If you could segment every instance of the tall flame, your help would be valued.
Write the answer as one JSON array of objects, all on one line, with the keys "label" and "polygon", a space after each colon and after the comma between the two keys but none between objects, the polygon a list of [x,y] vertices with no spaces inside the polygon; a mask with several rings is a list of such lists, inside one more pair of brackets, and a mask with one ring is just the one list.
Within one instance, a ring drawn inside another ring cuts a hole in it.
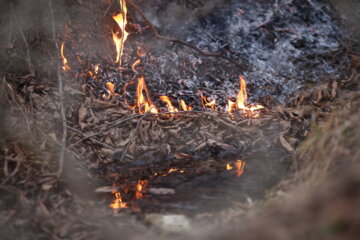
[{"label": "tall flame", "polygon": [[243,77],[244,76],[240,76],[239,78],[240,82],[240,89],[237,98],[237,108],[240,109],[247,109],[246,104],[247,106],[247,100],[248,98],[246,88],[246,83]]},{"label": "tall flame", "polygon": [[121,12],[115,16],[113,16],[114,21],[115,20],[119,27],[121,31],[121,35],[119,38],[117,34],[113,32],[113,34],[112,32],[114,44],[115,42],[116,50],[117,54],[115,63],[119,63],[120,67],[122,63],[122,57],[124,48],[124,44],[129,34],[126,30],[125,28],[127,24],[127,10],[126,1],[124,0],[120,0],[120,2]]},{"label": "tall flame", "polygon": [[67,65],[68,61],[64,55],[64,50],[65,42],[62,42],[60,52],[61,52],[61,56],[63,61],[63,64],[62,69],[65,71],[69,71],[72,69]]},{"label": "tall flame", "polygon": [[[156,107],[152,101],[146,85],[145,80],[143,76],[142,76],[138,78],[138,83],[136,92],[137,96],[137,105],[139,109],[139,113],[143,114],[146,113],[150,112],[151,113],[158,113],[158,111]],[[146,97],[143,95],[143,91],[145,91]]]}]

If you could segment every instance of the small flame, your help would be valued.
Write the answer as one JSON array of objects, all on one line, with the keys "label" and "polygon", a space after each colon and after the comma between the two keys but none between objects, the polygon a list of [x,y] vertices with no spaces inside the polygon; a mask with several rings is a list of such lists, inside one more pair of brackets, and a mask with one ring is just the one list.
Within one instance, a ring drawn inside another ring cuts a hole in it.
[{"label": "small flame", "polygon": [[62,69],[66,72],[71,70],[71,68],[67,65],[68,61],[64,55],[64,48],[65,42],[63,42],[61,46],[61,55],[63,62],[63,64]]},{"label": "small flame", "polygon": [[[106,99],[110,99],[111,96],[118,96],[120,95],[116,93],[115,90],[115,85],[111,82],[106,82],[106,84],[105,84],[107,88],[108,92],[108,97],[107,95]],[[104,99],[104,96],[103,97]]]},{"label": "small flame", "polygon": [[205,97],[202,91],[198,90],[199,94],[200,93],[202,100],[203,107],[207,107],[212,109],[211,110],[215,111],[216,109],[216,100],[214,99],[209,102],[208,99],[207,97],[206,99],[206,95]]},{"label": "small flame", "polygon": [[99,70],[99,65],[98,63],[95,67],[95,74],[98,74]]},{"label": "small flame", "polygon": [[169,97],[165,96],[160,96],[160,100],[166,103],[167,105],[168,111],[171,112],[178,112],[178,109],[173,106]]},{"label": "small flame", "polygon": [[115,42],[116,50],[117,54],[115,63],[119,63],[120,67],[122,63],[122,57],[124,48],[124,44],[129,34],[125,29],[125,28],[127,24],[127,10],[126,1],[124,0],[120,0],[120,3],[121,11],[118,15],[114,16],[113,17],[113,18],[116,22],[118,25],[121,31],[121,37],[118,37],[117,33],[112,32],[114,44]]},{"label": "small flame", "polygon": [[148,180],[139,180],[136,185],[136,189],[135,196],[136,199],[142,199],[143,197],[143,191],[147,184],[148,184]]},{"label": "small flame", "polygon": [[127,204],[122,201],[122,197],[120,193],[121,192],[115,191],[111,192],[115,195],[115,199],[113,201],[109,206],[116,211],[117,211],[123,208],[128,208]]},{"label": "small flame", "polygon": [[248,105],[247,102],[248,97],[246,87],[246,83],[242,75],[239,77],[240,85],[240,89],[238,93],[236,102],[229,100],[228,101],[227,111],[230,113],[231,113],[236,110],[236,109],[245,111],[246,112],[251,116],[255,116],[257,115],[253,115],[254,111],[259,110],[264,108],[263,106],[259,105]]},{"label": "small flame", "polygon": [[235,162],[236,172],[237,177],[239,177],[243,174],[245,165],[245,162],[241,160],[237,160],[239,161]]},{"label": "small flame", "polygon": [[[142,76],[138,78],[137,92],[136,90],[137,96],[137,105],[139,109],[139,113],[142,114],[150,112],[155,114],[159,112],[158,111],[156,107],[152,101],[146,85],[145,80],[143,76]],[[144,94],[143,96],[143,91],[145,91],[146,96],[147,100],[146,101]]]},{"label": "small flame", "polygon": [[226,170],[228,170],[228,171],[233,169],[234,168],[230,165],[232,164],[227,164],[226,166]]},{"label": "small flame", "polygon": [[135,61],[132,65],[132,71],[136,73],[136,74],[140,74],[139,73],[136,69],[137,66],[141,63],[141,59],[139,59]]},{"label": "small flame", "polygon": [[177,172],[178,172],[182,174],[186,171],[182,170],[180,170],[176,168],[172,168],[170,169],[164,174],[162,174],[162,176],[166,176],[170,174],[170,173]]},{"label": "small flame", "polygon": [[192,107],[191,106],[187,106],[184,100],[181,100],[180,103],[183,111],[192,111]]}]

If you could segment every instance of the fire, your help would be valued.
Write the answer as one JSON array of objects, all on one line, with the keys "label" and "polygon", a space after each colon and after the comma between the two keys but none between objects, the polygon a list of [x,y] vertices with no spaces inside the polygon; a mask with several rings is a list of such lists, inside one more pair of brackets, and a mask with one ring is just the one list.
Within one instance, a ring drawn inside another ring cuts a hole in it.
[{"label": "fire", "polygon": [[120,67],[122,63],[122,57],[124,48],[124,44],[129,34],[126,30],[125,28],[127,24],[127,10],[126,1],[124,0],[120,0],[120,4],[121,12],[115,16],[113,16],[113,18],[116,22],[118,25],[121,31],[121,37],[117,37],[119,36],[117,34],[113,32],[112,34],[113,36],[113,40],[116,47],[116,50],[117,54],[115,63],[119,63]]},{"label": "fire", "polygon": [[109,93],[107,97],[103,96],[103,98],[106,97],[104,98],[110,99],[111,96],[118,96],[120,95],[115,92],[115,87],[113,83],[111,82],[106,82],[106,84],[105,84],[107,88],[108,92]]},{"label": "fire", "polygon": [[248,113],[252,116],[253,116],[254,111],[259,110],[264,108],[263,106],[259,105],[248,105],[247,102],[248,97],[246,87],[246,83],[242,75],[239,78],[240,84],[240,88],[237,97],[236,103],[230,100],[228,100],[228,104],[227,109],[228,107],[228,112],[231,113],[237,109],[240,110],[242,110]]},{"label": "fire", "polygon": [[241,160],[239,160],[235,162],[236,172],[237,177],[240,177],[243,173],[245,165],[245,162]]},{"label": "fire", "polygon": [[138,74],[138,70],[137,72],[136,67],[137,66],[141,63],[141,59],[139,59],[135,61],[132,65],[132,71]]},{"label": "fire", "polygon": [[99,64],[96,65],[94,71],[95,69],[95,74],[98,74],[99,70]]},{"label": "fire", "polygon": [[115,199],[113,201],[109,206],[116,211],[118,211],[120,209],[124,208],[128,208],[127,204],[122,201],[122,197],[120,193],[121,192],[115,191],[111,192],[115,195]]},{"label": "fire", "polygon": [[178,109],[173,106],[169,97],[165,96],[160,96],[160,100],[166,103],[167,105],[168,111],[171,112],[178,112]]},{"label": "fire", "polygon": [[216,109],[216,100],[214,99],[209,102],[208,100],[209,99],[205,97],[207,96],[204,96],[203,92],[199,90],[198,91],[199,95],[200,94],[202,101],[203,107],[207,107],[212,109],[211,110],[215,111]]},{"label": "fire", "polygon": [[[145,80],[143,76],[142,76],[138,78],[138,83],[136,92],[137,98],[137,105],[139,109],[139,113],[142,114],[150,112],[155,114],[159,112],[158,111],[156,107],[152,101],[146,85]],[[143,91],[145,91],[146,97],[143,95]]]},{"label": "fire", "polygon": [[148,182],[148,180],[139,180],[136,185],[136,189],[135,196],[136,199],[140,199],[143,198],[143,191],[146,186]]},{"label": "fire", "polygon": [[183,111],[192,111],[192,107],[191,106],[187,106],[184,100],[181,100],[180,103]]},{"label": "fire", "polygon": [[66,72],[71,70],[71,68],[67,65],[68,61],[64,55],[64,50],[65,42],[63,42],[61,46],[61,58],[62,56],[63,64],[62,69]]},{"label": "fire", "polygon": [[233,169],[234,168],[230,165],[232,164],[227,164],[226,166],[226,170],[228,170],[229,171]]}]

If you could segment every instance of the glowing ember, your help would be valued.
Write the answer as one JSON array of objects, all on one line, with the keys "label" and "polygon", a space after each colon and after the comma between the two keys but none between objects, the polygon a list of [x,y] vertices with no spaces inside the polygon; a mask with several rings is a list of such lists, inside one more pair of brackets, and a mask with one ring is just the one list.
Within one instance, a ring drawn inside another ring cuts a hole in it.
[{"label": "glowing ember", "polygon": [[63,42],[61,46],[61,58],[62,56],[63,64],[62,69],[66,72],[71,70],[71,68],[67,65],[68,61],[65,57],[64,54],[64,48],[65,42]]},{"label": "glowing ember", "polygon": [[115,195],[115,198],[111,204],[109,206],[117,212],[118,211],[123,208],[128,208],[127,204],[123,202],[122,203],[122,198],[120,192],[116,191],[113,191],[115,192],[111,192]]},{"label": "glowing ember", "polygon": [[227,164],[226,166],[226,170],[228,170],[228,171],[233,169],[234,168],[230,165],[232,164]]},{"label": "glowing ember", "polygon": [[167,105],[168,111],[171,112],[178,112],[178,109],[173,106],[169,97],[165,96],[160,96],[160,100],[166,103]]},{"label": "glowing ember", "polygon": [[147,180],[139,180],[136,185],[136,189],[135,196],[136,199],[140,199],[143,198],[143,191],[146,186],[148,182]]},{"label": "glowing ember", "polygon": [[240,177],[243,173],[245,165],[245,162],[241,160],[237,160],[239,161],[235,162],[236,172],[237,177]]},{"label": "glowing ember", "polygon": [[[151,113],[158,113],[158,111],[156,107],[152,101],[146,85],[145,80],[143,76],[142,76],[138,78],[137,92],[136,90],[137,96],[137,105],[139,109],[139,113],[143,114],[146,113],[150,112]],[[143,91],[145,91],[146,99],[145,98],[144,94],[143,96]]]},{"label": "glowing ember", "polygon": [[115,63],[119,63],[120,67],[122,63],[122,57],[124,48],[124,44],[129,34],[126,30],[125,28],[127,24],[127,10],[126,1],[124,0],[120,0],[120,4],[121,12],[117,15],[112,17],[115,20],[119,27],[121,31],[121,35],[119,38],[117,34],[113,32],[113,34],[112,32],[114,44],[115,42],[116,50],[117,54]]}]

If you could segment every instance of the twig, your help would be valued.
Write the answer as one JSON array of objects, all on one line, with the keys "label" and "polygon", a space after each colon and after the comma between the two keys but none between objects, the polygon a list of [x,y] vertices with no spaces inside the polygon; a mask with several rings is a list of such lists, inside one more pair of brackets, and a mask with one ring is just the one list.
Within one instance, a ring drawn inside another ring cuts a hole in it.
[{"label": "twig", "polygon": [[183,40],[175,38],[164,36],[160,34],[152,23],[146,16],[140,8],[135,4],[134,4],[132,0],[126,0],[126,1],[135,11],[139,13],[139,14],[148,25],[156,38],[166,41],[167,41],[184,45],[196,51],[205,56],[214,57],[219,57],[227,60],[239,67],[243,70],[245,70],[245,66],[234,60],[220,53],[215,53],[204,50],[203,50],[192,44]]},{"label": "twig", "polygon": [[68,127],[68,128],[83,135],[85,137],[81,139],[75,143],[69,146],[67,149],[69,149],[73,147],[83,141],[87,139],[89,139],[95,143],[99,144],[100,145],[104,146],[114,151],[116,150],[116,149],[107,144],[101,142],[91,138],[92,137],[93,137],[102,133],[103,132],[95,133],[97,134],[87,135],[80,130],[76,129],[77,128],[73,128],[69,126]]},{"label": "twig", "polygon": [[59,160],[59,166],[57,176],[58,174],[58,178],[62,173],[64,165],[65,152],[66,148],[67,130],[67,125],[65,112],[64,101],[63,103],[64,98],[63,79],[62,81],[60,62],[59,50],[59,46],[56,40],[56,33],[54,16],[54,12],[52,4],[52,0],[49,0],[49,7],[51,20],[52,34],[53,41],[55,46],[56,54],[55,54],[57,69],[58,87],[59,95],[59,99],[60,111],[62,123],[62,133],[61,146]]}]

